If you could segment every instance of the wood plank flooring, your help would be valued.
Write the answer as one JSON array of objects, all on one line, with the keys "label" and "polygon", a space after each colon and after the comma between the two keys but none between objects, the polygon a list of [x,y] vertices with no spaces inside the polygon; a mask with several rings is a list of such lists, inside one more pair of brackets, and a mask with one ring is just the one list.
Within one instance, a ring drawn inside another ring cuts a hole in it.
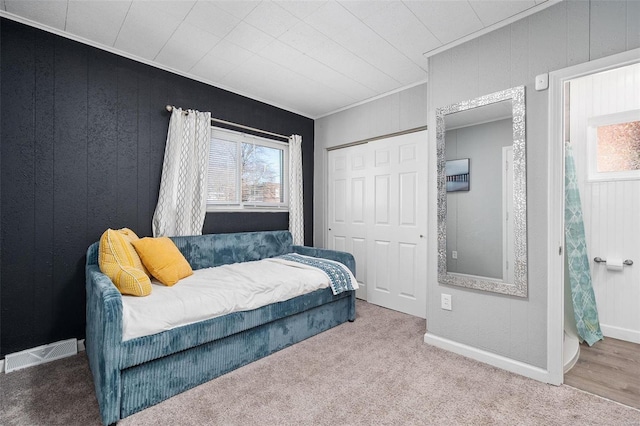
[{"label": "wood plank flooring", "polygon": [[606,338],[590,347],[584,343],[580,345],[580,355],[576,364],[564,377],[564,384],[596,394],[635,408],[640,409],[640,345],[620,340],[610,338]]}]

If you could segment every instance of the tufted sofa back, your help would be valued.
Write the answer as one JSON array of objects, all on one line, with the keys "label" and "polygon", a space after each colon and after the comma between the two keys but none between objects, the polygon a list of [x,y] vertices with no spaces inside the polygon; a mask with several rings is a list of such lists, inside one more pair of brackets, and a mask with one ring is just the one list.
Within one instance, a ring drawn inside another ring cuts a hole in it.
[{"label": "tufted sofa back", "polygon": [[249,261],[253,261],[276,256],[292,252],[292,237],[289,231],[262,231],[253,232],[222,234],[210,234],[198,236],[173,237],[171,238],[190,264],[193,269],[198,269]]}]

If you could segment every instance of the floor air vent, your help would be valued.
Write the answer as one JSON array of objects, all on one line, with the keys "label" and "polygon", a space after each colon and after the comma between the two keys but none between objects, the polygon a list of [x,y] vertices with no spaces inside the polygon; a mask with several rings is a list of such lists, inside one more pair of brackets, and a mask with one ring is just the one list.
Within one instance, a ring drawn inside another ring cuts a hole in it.
[{"label": "floor air vent", "polygon": [[18,370],[77,354],[77,338],[67,340],[41,346],[34,348],[11,354],[5,355],[5,372],[8,373]]}]

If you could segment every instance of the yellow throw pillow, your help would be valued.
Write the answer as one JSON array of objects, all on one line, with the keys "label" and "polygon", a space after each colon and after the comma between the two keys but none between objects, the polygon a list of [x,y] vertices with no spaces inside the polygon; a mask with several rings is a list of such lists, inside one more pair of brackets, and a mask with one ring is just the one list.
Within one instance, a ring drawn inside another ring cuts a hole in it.
[{"label": "yellow throw pillow", "polygon": [[122,294],[137,296],[146,296],[150,294],[152,289],[150,280],[138,255],[131,242],[138,239],[137,235],[129,229],[124,228],[120,230],[109,229],[103,233],[100,242],[98,260],[100,270],[111,279],[114,284]]},{"label": "yellow throw pillow", "polygon": [[117,231],[129,242],[128,248],[130,251],[134,265],[135,268],[142,269],[145,274],[149,277],[151,277],[151,275],[142,262],[135,249],[131,244],[134,240],[135,241],[139,240],[139,238],[135,232],[128,228],[123,228]]},{"label": "yellow throw pillow", "polygon": [[193,274],[192,268],[172,240],[167,237],[152,238],[146,237],[132,242],[132,243],[143,263],[153,276],[164,285],[171,286],[178,282],[181,279]]}]

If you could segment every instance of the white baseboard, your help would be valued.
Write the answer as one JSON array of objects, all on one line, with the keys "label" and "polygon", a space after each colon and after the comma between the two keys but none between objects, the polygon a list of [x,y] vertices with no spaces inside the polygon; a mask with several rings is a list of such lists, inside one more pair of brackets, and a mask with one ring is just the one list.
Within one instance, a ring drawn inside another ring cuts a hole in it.
[{"label": "white baseboard", "polygon": [[3,358],[1,361],[0,359],[0,373],[4,373],[4,366],[5,362]]},{"label": "white baseboard", "polygon": [[85,351],[85,339],[79,339],[77,343],[77,351],[80,352]]},{"label": "white baseboard", "polygon": [[438,347],[495,367],[539,381],[546,383],[551,383],[549,372],[547,370],[537,367],[493,353],[437,336],[427,332],[424,337],[425,343]]},{"label": "white baseboard", "polygon": [[611,326],[601,323],[600,325],[603,335],[606,337],[622,340],[634,343],[640,344],[640,331]]}]

